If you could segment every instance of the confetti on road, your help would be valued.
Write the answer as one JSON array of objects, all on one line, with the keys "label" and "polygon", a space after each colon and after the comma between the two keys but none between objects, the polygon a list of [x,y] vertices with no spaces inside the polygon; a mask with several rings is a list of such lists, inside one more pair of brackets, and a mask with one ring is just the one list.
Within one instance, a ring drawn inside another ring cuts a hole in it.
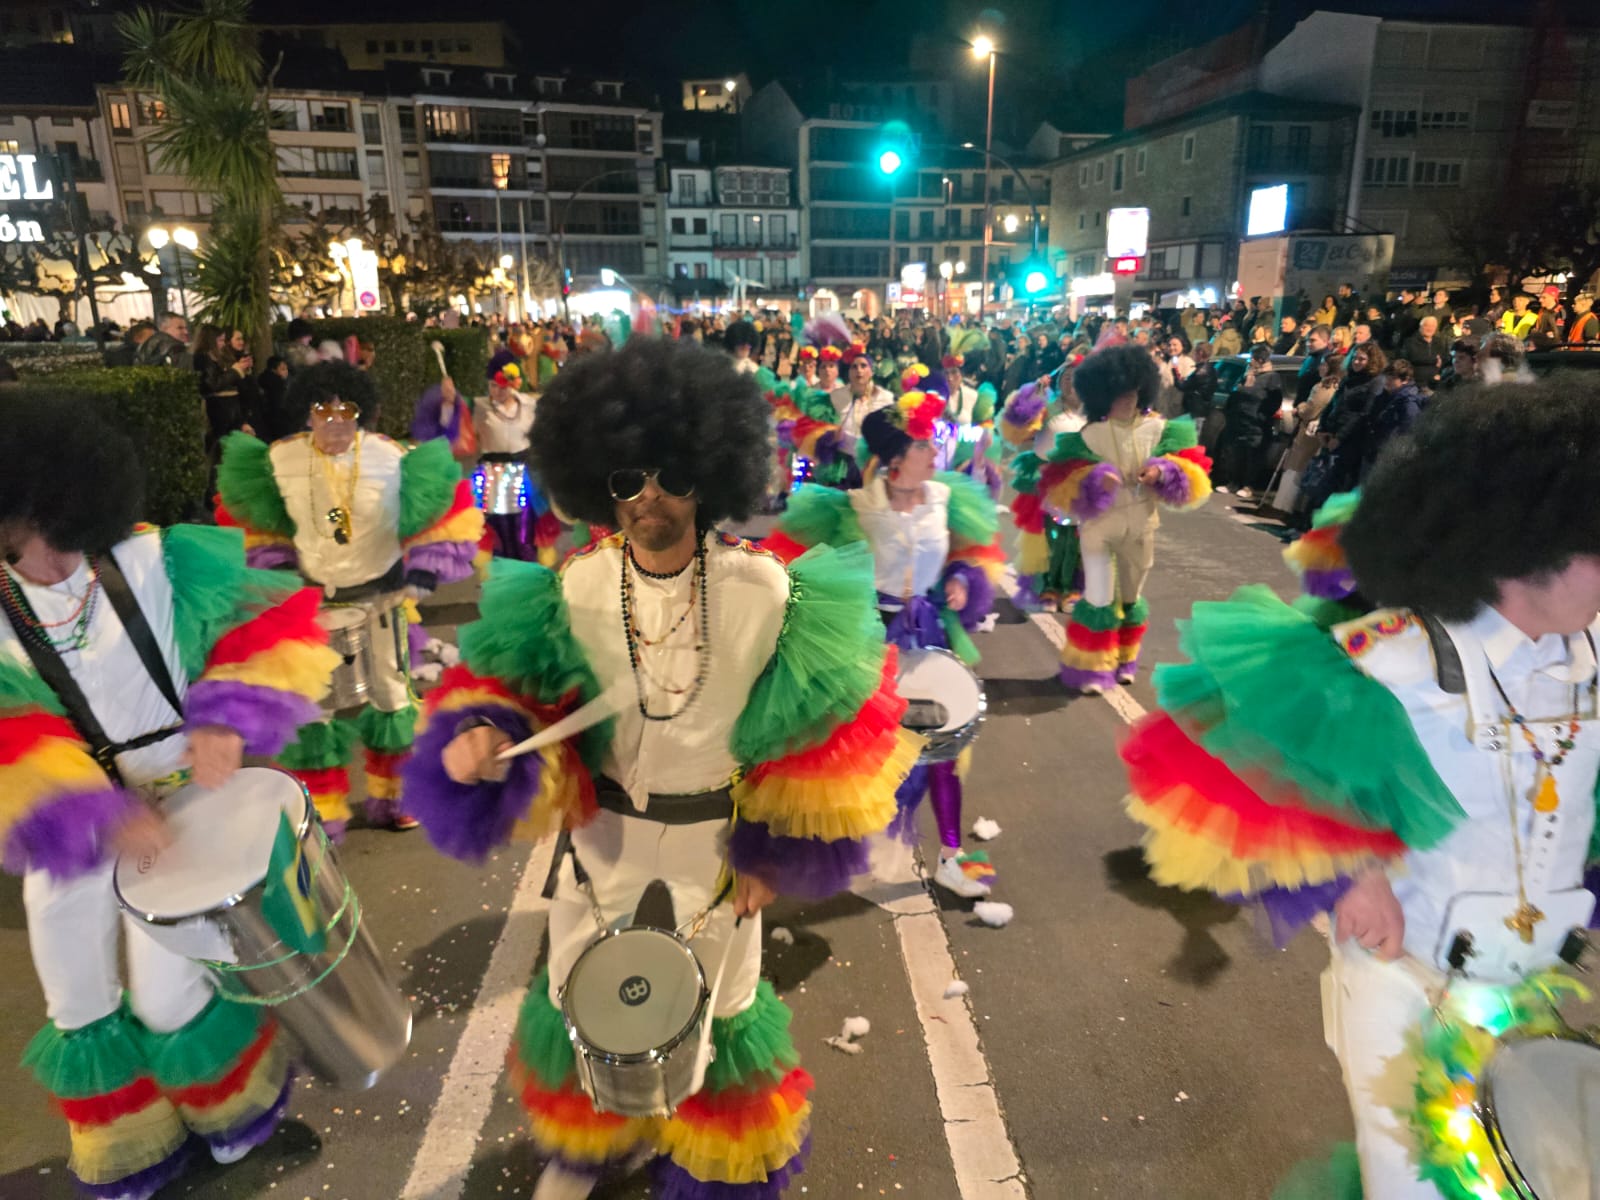
[{"label": "confetti on road", "polygon": [[973,836],[981,841],[989,841],[999,837],[1002,831],[1000,825],[995,821],[986,817],[979,817],[974,822],[972,829]]},{"label": "confetti on road", "polygon": [[841,1032],[843,1037],[850,1039],[855,1039],[866,1036],[871,1030],[870,1022],[867,1018],[859,1016],[852,1016],[845,1019]]},{"label": "confetti on road", "polygon": [[826,1044],[842,1052],[852,1055],[858,1055],[862,1053],[862,1047],[846,1038],[837,1036],[824,1039]]},{"label": "confetti on road", "polygon": [[771,941],[787,945],[793,945],[795,941],[794,934],[788,928],[781,926],[774,926],[770,932]]},{"label": "confetti on road", "polygon": [[969,991],[969,986],[966,982],[959,980],[953,980],[946,988],[943,994],[946,999],[956,998],[967,995]]},{"label": "confetti on road", "polygon": [[1010,904],[994,901],[977,901],[974,906],[974,914],[986,925],[997,928],[1006,926],[1014,918],[1014,909]]}]

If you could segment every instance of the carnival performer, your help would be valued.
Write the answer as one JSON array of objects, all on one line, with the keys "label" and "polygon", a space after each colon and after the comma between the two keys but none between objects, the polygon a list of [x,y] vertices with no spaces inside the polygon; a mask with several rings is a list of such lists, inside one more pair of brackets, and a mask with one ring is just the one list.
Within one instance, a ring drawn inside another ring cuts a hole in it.
[{"label": "carnival performer", "polygon": [[[808,485],[797,493],[784,520],[762,545],[787,561],[814,545],[844,546],[864,540],[872,552],[879,610],[890,642],[900,649],[951,648],[970,667],[980,658],[969,634],[992,609],[995,581],[1004,564],[994,500],[969,475],[935,471],[936,441],[946,399],[936,393],[908,390],[890,407],[867,415],[861,432],[872,454],[865,484],[847,493]],[[925,794],[930,797],[941,842],[934,882],[962,898],[988,896],[995,877],[986,854],[962,852],[962,763],[941,762],[917,766],[900,790],[895,832],[914,845],[917,836],[915,811]]]},{"label": "carnival performer", "polygon": [[1149,610],[1142,591],[1153,562],[1159,503],[1179,510],[1196,508],[1210,496],[1209,460],[1199,448],[1192,420],[1169,421],[1150,412],[1159,392],[1159,377],[1149,352],[1139,345],[1119,345],[1091,354],[1077,369],[1072,381],[1088,421],[1080,432],[1060,435],[1044,460],[1028,452],[1014,460],[1014,482],[1019,495],[1034,495],[1015,516],[1023,538],[1024,573],[1036,571],[1045,560],[1044,523],[1052,513],[1066,514],[1078,520],[1085,588],[1069,619],[1060,675],[1065,686],[1090,695],[1134,680]]},{"label": "carnival performer", "polygon": [[331,838],[340,839],[350,817],[348,767],[354,741],[364,746],[367,824],[404,830],[416,827],[401,805],[400,767],[413,741],[417,705],[410,686],[409,647],[403,601],[421,599],[441,584],[468,578],[483,530],[483,517],[445,442],[431,440],[410,451],[368,428],[378,400],[369,375],[340,364],[323,363],[292,378],[287,402],[309,422],[309,431],[268,445],[241,433],[226,439],[218,475],[218,523],[243,526],[252,565],[293,569],[322,590],[326,606],[364,609],[371,668],[367,703],[353,720],[331,715],[304,726],[277,762],[307,785]]},{"label": "carnival performer", "polygon": [[1332,911],[1331,963],[1324,980],[1324,1029],[1341,1065],[1355,1121],[1360,1180],[1367,1200],[1509,1199],[1514,1196],[1478,1116],[1483,1062],[1500,1034],[1550,1015],[1563,943],[1590,922],[1595,898],[1585,887],[1600,761],[1595,645],[1600,632],[1600,511],[1593,505],[1593,463],[1600,452],[1600,388],[1577,377],[1510,388],[1463,388],[1425,414],[1379,461],[1342,527],[1330,522],[1306,582],[1327,599],[1358,594],[1387,607],[1329,628],[1309,605],[1287,606],[1265,587],[1243,588],[1226,602],[1198,604],[1181,632],[1190,663],[1156,671],[1160,711],[1142,722],[1123,752],[1133,788],[1128,810],[1146,829],[1146,853],[1158,882],[1260,902],[1283,937],[1319,913]]},{"label": "carnival performer", "polygon": [[760,333],[756,325],[748,320],[741,319],[731,323],[724,332],[723,346],[731,358],[736,371],[753,375],[761,365],[755,356],[760,340]]},{"label": "carnival performer", "polygon": [[[1041,547],[1037,538],[1023,537],[1017,594],[1012,602],[1029,609],[1035,604],[1044,611],[1052,612],[1074,603],[1081,596],[1083,579],[1081,549],[1076,521],[1070,513],[1045,512],[1036,494],[1019,494],[1013,507],[1019,528],[1036,526],[1043,532],[1045,544]],[[1030,451],[1041,462],[1050,455],[1060,435],[1080,433],[1088,422],[1068,376],[1059,373],[1060,390],[1053,390],[1050,375],[1022,386],[1008,400],[1000,421],[1001,436],[1007,445]]]},{"label": "carnival performer", "polygon": [[[872,561],[864,549],[818,549],[791,564],[713,528],[719,519],[747,517],[768,486],[768,411],[753,381],[734,372],[725,355],[686,344],[639,337],[614,354],[574,362],[542,397],[531,459],[564,511],[621,529],[555,574],[533,564],[495,562],[481,602],[482,619],[461,632],[463,659],[428,697],[426,724],[407,772],[408,800],[442,851],[476,861],[517,829],[536,837],[565,831],[550,919],[550,969],[536,978],[523,1007],[511,1055],[511,1074],[546,1165],[534,1195],[540,1200],[586,1197],[601,1172],[652,1156],[657,1198],[775,1198],[801,1168],[808,1144],[811,1077],[799,1067],[784,1006],[760,976],[760,911],[778,893],[821,898],[867,868],[866,838],[886,828],[895,813],[894,792],[918,756],[920,740],[901,729],[895,660],[873,612]],[[574,963],[606,922],[628,916],[652,880],[666,881],[678,922],[707,918],[690,945],[711,978],[727,958],[712,1030],[716,1051],[703,1088],[667,1118],[636,1119],[596,1112],[579,1087],[557,1000]],[[620,710],[575,739],[502,763],[495,754],[597,697]]]},{"label": "carnival performer", "polygon": [[452,378],[446,375],[436,384],[430,385],[419,398],[415,407],[411,429],[412,441],[419,443],[442,438],[450,446],[452,455],[465,470],[477,462],[479,450],[477,433],[471,410],[471,400],[461,396]]},{"label": "carnival performer", "polygon": [[840,386],[840,367],[843,351],[853,340],[849,327],[841,315],[832,311],[806,322],[802,329],[801,339],[804,347],[813,348],[817,352],[818,371],[816,381],[809,381],[819,389],[830,394]]},{"label": "carnival performer", "polygon": [[803,345],[798,348],[796,362],[795,378],[813,388],[821,387],[818,364],[819,351],[815,346]]},{"label": "carnival performer", "polygon": [[[0,434],[0,679],[0,841],[5,869],[20,874],[33,962],[45,996],[48,1021],[22,1060],[68,1120],[71,1173],[90,1195],[143,1200],[177,1177],[202,1145],[218,1163],[232,1163],[273,1134],[290,1088],[289,1049],[268,1008],[233,1003],[216,995],[204,968],[165,949],[120,912],[112,881],[117,854],[155,853],[165,842],[160,800],[188,781],[220,787],[240,765],[242,754],[275,754],[316,709],[337,660],[316,620],[317,595],[274,573],[247,570],[240,531],[196,526],[133,526],[143,503],[143,477],[133,445],[81,401],[9,401]],[[126,926],[127,984],[119,968],[119,931]],[[62,472],[93,486],[62,489]]]},{"label": "carnival performer", "polygon": [[[946,370],[935,374],[928,374],[920,385],[929,391],[948,397],[942,418],[948,432],[939,448],[940,465],[968,476],[985,488],[997,502],[1006,481],[996,460],[1000,451],[994,435],[994,420],[997,406],[995,388],[987,383],[974,387],[965,382],[960,362],[946,357]],[[925,370],[920,363],[913,368],[920,376]],[[909,383],[902,377],[903,390]]]},{"label": "carnival performer", "polygon": [[526,456],[530,432],[535,420],[536,398],[521,391],[522,373],[515,363],[505,363],[490,377],[487,397],[475,406],[480,458],[471,480],[474,496],[485,512],[485,522],[492,533],[496,555],[555,564],[566,528],[527,469]]}]

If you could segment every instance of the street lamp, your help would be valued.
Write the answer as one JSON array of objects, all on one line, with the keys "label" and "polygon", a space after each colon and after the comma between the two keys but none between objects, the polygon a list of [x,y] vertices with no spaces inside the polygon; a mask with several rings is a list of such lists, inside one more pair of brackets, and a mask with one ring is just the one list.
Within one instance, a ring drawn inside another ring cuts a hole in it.
[{"label": "street lamp", "polygon": [[1014,214],[1008,214],[1003,220],[1002,224],[1005,230],[1009,234],[1014,234],[1017,230],[1019,226],[1019,218]]},{"label": "street lamp", "polygon": [[981,322],[986,314],[991,236],[992,206],[990,189],[992,166],[992,143],[996,57],[996,47],[994,41],[987,36],[979,36],[973,40],[971,47],[974,57],[980,60],[988,58],[988,83],[986,120],[984,188],[985,194],[984,217],[984,237],[981,253],[981,265],[982,287],[979,316]]},{"label": "street lamp", "polygon": [[185,318],[188,318],[186,283],[183,261],[183,251],[193,252],[198,248],[199,240],[195,231],[183,225],[173,226],[153,225],[146,230],[146,238],[152,248],[157,251],[158,261],[160,252],[170,244],[175,247],[174,252],[179,285],[181,310]]}]

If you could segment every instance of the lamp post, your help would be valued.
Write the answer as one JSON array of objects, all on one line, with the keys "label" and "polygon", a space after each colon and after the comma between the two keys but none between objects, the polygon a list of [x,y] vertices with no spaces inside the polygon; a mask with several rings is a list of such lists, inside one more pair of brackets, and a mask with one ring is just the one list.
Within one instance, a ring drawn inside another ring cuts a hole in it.
[{"label": "lamp post", "polygon": [[974,39],[971,46],[974,57],[988,60],[988,81],[985,144],[984,197],[984,236],[981,251],[981,285],[979,318],[981,323],[986,314],[989,272],[992,208],[990,175],[992,170],[992,141],[994,106],[994,92],[997,50],[994,41],[985,35]]},{"label": "lamp post", "polygon": [[[637,181],[640,173],[638,168],[614,168],[592,176],[573,188],[561,205],[553,234],[556,246],[558,279],[564,283],[565,277],[564,245],[566,220],[572,203],[586,188],[607,178],[620,175],[632,176]],[[563,320],[570,322],[570,309],[568,296],[563,286],[562,302]]]},{"label": "lamp post", "polygon": [[501,197],[503,192],[508,189],[511,161],[510,155],[505,153],[496,153],[491,155],[491,165],[493,186],[495,190],[496,208],[496,258],[503,256],[503,238]]},{"label": "lamp post", "polygon": [[153,225],[147,229],[146,238],[159,257],[160,251],[173,244],[180,295],[180,305],[184,318],[188,318],[186,279],[183,263],[183,254],[185,250],[192,253],[198,248],[198,236],[194,230],[182,225],[171,227],[163,225]]}]

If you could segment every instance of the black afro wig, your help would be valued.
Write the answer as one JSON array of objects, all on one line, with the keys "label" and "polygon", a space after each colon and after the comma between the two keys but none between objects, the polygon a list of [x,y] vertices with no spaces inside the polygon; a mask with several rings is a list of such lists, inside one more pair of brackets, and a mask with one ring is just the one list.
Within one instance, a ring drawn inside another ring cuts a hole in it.
[{"label": "black afro wig", "polygon": [[1446,620],[1465,621],[1498,598],[1501,582],[1559,571],[1576,555],[1600,555],[1600,505],[1594,504],[1594,486],[1600,461],[1600,380],[1573,372],[1532,383],[1469,387],[1437,399],[1409,435],[1392,441],[1363,487],[1361,501],[1340,538],[1362,593],[1377,604],[1417,609]]},{"label": "black afro wig", "polygon": [[127,536],[144,511],[145,473],[134,444],[101,417],[87,401],[9,397],[0,401],[0,523],[21,522],[36,528],[53,548],[64,553],[106,551]]},{"label": "black afro wig", "polygon": [[287,387],[285,406],[286,415],[296,429],[305,428],[311,408],[315,403],[336,397],[356,404],[360,410],[359,423],[365,429],[375,428],[381,405],[377,391],[368,374],[342,362],[327,361],[314,364],[292,374]]},{"label": "black afro wig", "polygon": [[1160,383],[1158,370],[1148,348],[1135,345],[1118,345],[1092,353],[1077,368],[1072,379],[1072,386],[1082,400],[1085,414],[1091,422],[1106,419],[1114,402],[1121,396],[1131,392],[1138,392],[1138,408],[1144,411],[1154,406],[1158,397]]},{"label": "black afro wig", "polygon": [[736,372],[730,358],[694,343],[635,336],[618,351],[577,358],[557,375],[539,399],[530,445],[531,463],[557,506],[573,518],[610,527],[617,522],[608,482],[611,471],[621,468],[670,469],[694,482],[701,525],[748,517],[765,495],[770,477],[770,414],[752,376]]}]

